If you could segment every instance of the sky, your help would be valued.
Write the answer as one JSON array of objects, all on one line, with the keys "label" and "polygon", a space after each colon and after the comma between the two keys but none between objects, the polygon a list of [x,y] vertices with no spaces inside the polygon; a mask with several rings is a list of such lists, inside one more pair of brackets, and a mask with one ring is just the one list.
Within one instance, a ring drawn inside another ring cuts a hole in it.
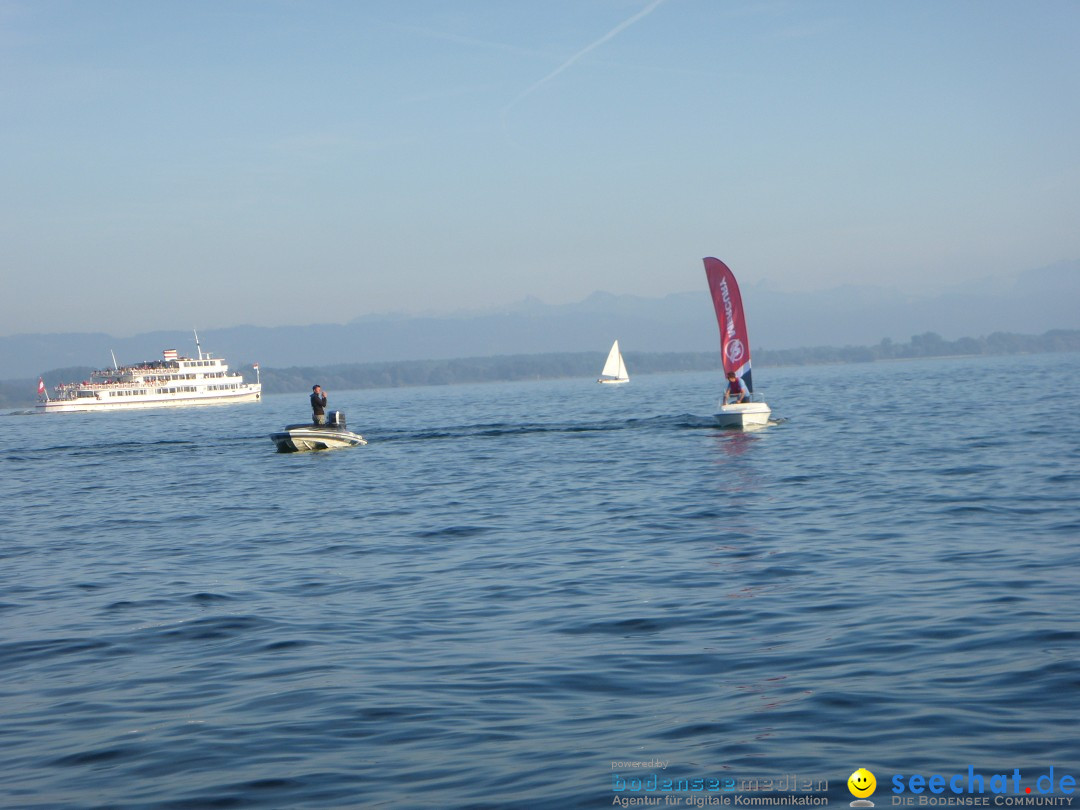
[{"label": "sky", "polygon": [[1080,1],[918,0],[911,2],[718,0],[0,0],[0,334],[93,331],[122,336],[150,330],[339,323],[372,313],[444,313],[498,309],[531,296],[553,305],[578,301],[597,291],[652,297],[706,288],[702,256],[726,260],[742,284],[795,293],[863,283],[931,293],[1080,257]]}]

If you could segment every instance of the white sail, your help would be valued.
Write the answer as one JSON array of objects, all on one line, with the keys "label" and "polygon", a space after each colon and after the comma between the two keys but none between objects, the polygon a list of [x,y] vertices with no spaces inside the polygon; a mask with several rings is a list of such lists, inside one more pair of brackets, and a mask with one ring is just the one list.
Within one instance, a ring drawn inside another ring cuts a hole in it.
[{"label": "white sail", "polygon": [[604,383],[627,383],[629,379],[624,361],[619,348],[618,340],[615,340],[612,346],[600,376],[597,382]]}]

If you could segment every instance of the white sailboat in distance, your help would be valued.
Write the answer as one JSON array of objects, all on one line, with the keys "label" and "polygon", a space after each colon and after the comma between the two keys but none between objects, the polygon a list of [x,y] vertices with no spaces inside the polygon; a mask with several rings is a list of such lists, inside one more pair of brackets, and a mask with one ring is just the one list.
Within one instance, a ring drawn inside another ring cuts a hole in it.
[{"label": "white sailboat in distance", "polygon": [[609,353],[598,382],[604,384],[618,384],[630,382],[624,360],[620,352],[618,340],[615,340]]}]

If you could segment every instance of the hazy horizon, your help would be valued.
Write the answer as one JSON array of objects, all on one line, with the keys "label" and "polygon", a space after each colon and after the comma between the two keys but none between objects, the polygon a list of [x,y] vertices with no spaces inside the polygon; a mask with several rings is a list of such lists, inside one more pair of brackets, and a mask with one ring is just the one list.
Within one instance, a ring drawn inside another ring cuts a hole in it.
[{"label": "hazy horizon", "polygon": [[370,314],[486,311],[534,297],[553,306],[579,301],[598,290],[650,298],[706,288],[700,257],[720,256],[746,287],[810,293],[848,284],[882,285],[909,295],[940,293],[1080,257],[1080,125],[1076,89],[1080,4],[1061,0],[1022,5],[998,0],[907,5],[842,2],[718,4],[701,0],[612,0],[530,3],[181,2],[1,0],[0,147],[7,159],[0,229],[5,286],[0,319],[6,334],[151,330],[344,323]]},{"label": "hazy horizon", "polygon": [[[627,352],[717,351],[717,323],[708,291],[693,291],[652,298],[598,291],[575,303],[552,305],[530,296],[509,306],[412,315],[404,313],[366,314],[343,323],[328,322],[288,326],[234,324],[216,329],[197,328],[204,349],[226,356],[232,363],[259,362],[265,367],[335,363],[416,360],[560,352],[605,351],[616,337]],[[900,343],[931,332],[946,340],[986,337],[996,333],[1042,335],[1051,330],[1080,330],[1080,260],[1001,277],[986,279],[967,295],[953,290],[939,295],[908,296],[886,286],[848,285],[812,293],[781,293],[762,283],[742,287],[753,348],[770,350],[876,345],[885,340]],[[104,324],[102,329],[85,332],[39,332],[0,336],[0,378],[34,375],[59,367],[108,364],[110,350],[125,362],[157,357],[164,348],[195,350],[192,327],[159,328],[126,335]]]},{"label": "hazy horizon", "polygon": [[[755,344],[772,342],[772,348],[798,348],[787,333],[790,329],[815,331],[821,327],[822,307],[851,311],[870,303],[891,308],[893,317],[883,322],[878,312],[865,312],[862,319],[877,331],[873,337],[865,329],[858,336],[841,331],[835,335],[834,344],[877,342],[880,338],[904,339],[914,332],[937,331],[952,339],[1005,331],[1039,334],[1051,329],[1080,329],[1080,311],[1070,304],[1080,293],[1080,259],[977,280],[966,285],[955,286],[935,295],[926,290],[921,296],[905,295],[894,286],[865,283],[844,284],[811,293],[787,293],[766,281],[741,285],[753,324],[764,327],[754,331]],[[506,304],[481,307],[434,308],[424,311],[399,311],[364,312],[337,322],[324,319],[290,323],[253,324],[238,321],[207,329],[201,324],[159,324],[149,329],[133,330],[124,323],[102,321],[97,327],[81,330],[36,328],[28,332],[0,332],[0,339],[37,335],[101,334],[123,339],[154,333],[197,331],[207,333],[249,327],[261,329],[344,327],[359,323],[394,322],[404,320],[460,320],[512,314],[592,309],[607,317],[617,316],[628,307],[659,305],[679,298],[700,298],[702,304],[701,321],[708,330],[713,330],[708,290],[675,291],[655,298],[596,289],[579,300],[555,304],[530,294]],[[1019,307],[1025,314],[1013,328],[991,319],[1005,307]],[[979,318],[955,317],[957,311],[990,304],[994,310]],[[932,304],[938,322],[929,322],[917,313]],[[776,312],[777,302],[788,302],[784,312]],[[911,310],[912,317],[903,317],[903,309]],[[954,311],[951,317],[943,306]]]}]

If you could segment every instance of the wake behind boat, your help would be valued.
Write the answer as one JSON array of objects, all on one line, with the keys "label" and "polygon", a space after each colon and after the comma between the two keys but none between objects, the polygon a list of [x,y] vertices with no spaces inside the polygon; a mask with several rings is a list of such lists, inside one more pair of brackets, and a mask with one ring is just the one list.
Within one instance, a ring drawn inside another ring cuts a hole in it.
[{"label": "wake behind boat", "polygon": [[617,384],[628,383],[629,379],[625,363],[620,351],[618,340],[615,340],[612,346],[600,376],[598,382],[604,384]]},{"label": "wake behind boat", "polygon": [[729,402],[727,393],[720,401],[715,417],[719,426],[740,428],[760,426],[767,424],[771,411],[761,395],[754,395],[751,370],[750,346],[740,291],[733,274],[723,262],[715,258],[710,257],[703,259],[720,331],[722,361],[725,374],[734,373],[736,381],[731,384],[738,392],[745,386],[745,399],[740,402]]},{"label": "wake behind boat", "polygon": [[367,441],[360,435],[349,431],[346,426],[345,415],[339,411],[332,411],[327,414],[327,424],[309,423],[285,426],[282,431],[270,434],[279,452],[294,452],[324,450],[366,445]]}]

